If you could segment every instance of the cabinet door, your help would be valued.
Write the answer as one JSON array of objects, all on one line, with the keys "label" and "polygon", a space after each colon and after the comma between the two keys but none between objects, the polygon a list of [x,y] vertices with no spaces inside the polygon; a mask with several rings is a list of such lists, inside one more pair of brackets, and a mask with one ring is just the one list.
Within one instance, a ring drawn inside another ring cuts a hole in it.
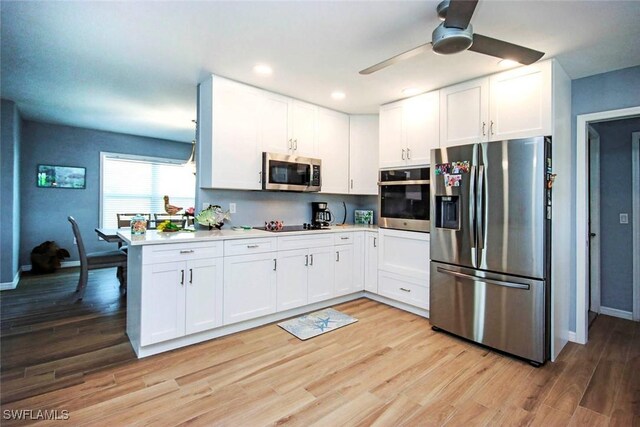
[{"label": "cabinet door", "polygon": [[439,147],[439,92],[435,91],[410,98],[404,101],[404,127],[406,138],[407,151],[406,156],[408,165],[423,165],[430,164],[430,149]]},{"label": "cabinet door", "polygon": [[490,134],[490,140],[502,140],[547,135],[551,135],[552,107],[551,61],[516,69],[490,76]]},{"label": "cabinet door", "polygon": [[378,233],[366,233],[365,258],[364,282],[365,290],[375,293],[378,293]]},{"label": "cabinet door", "polygon": [[335,296],[345,295],[355,291],[354,286],[354,249],[353,245],[342,245],[338,246],[335,246]]},{"label": "cabinet door", "polygon": [[365,232],[353,232],[353,273],[352,287],[353,291],[364,290],[365,249]]},{"label": "cabinet door", "polygon": [[140,345],[144,346],[180,337],[185,334],[185,300],[186,262],[169,263],[151,264],[143,266],[143,278],[141,298],[141,340]]},{"label": "cabinet door", "polygon": [[250,319],[276,312],[276,273],[277,265],[276,253],[265,253],[261,254],[224,257],[224,264],[223,323],[228,324]]},{"label": "cabinet door", "polygon": [[195,333],[222,326],[223,282],[223,258],[190,260],[187,264],[187,270],[185,279],[186,295],[186,334]]},{"label": "cabinet door", "polygon": [[277,279],[277,311],[282,311],[301,306],[307,304],[307,279],[309,259],[309,254],[305,248],[300,250],[295,250],[278,252]]},{"label": "cabinet door", "polygon": [[488,117],[489,113],[489,78],[482,78],[445,88],[440,90],[440,107],[439,111],[440,119],[440,147],[447,147],[487,141],[489,129]]},{"label": "cabinet door", "polygon": [[430,247],[429,234],[424,233],[385,229],[379,229],[380,242],[379,253],[379,269],[390,272],[427,281],[429,280]]},{"label": "cabinet door", "polygon": [[379,125],[379,164],[380,168],[399,166],[405,165],[406,161],[406,150],[403,132],[403,107],[401,103],[394,103],[380,108]]},{"label": "cabinet door", "polygon": [[309,251],[310,261],[308,276],[308,302],[312,303],[330,299],[335,295],[334,287],[335,279],[334,275],[336,259],[333,247],[329,247],[313,249]]},{"label": "cabinet door", "polygon": [[211,187],[216,188],[254,190],[261,189],[260,173],[262,168],[261,152],[259,111],[260,99],[256,90],[247,86],[215,77],[213,93],[212,166],[210,171],[202,170],[198,173],[212,173]]},{"label": "cabinet door", "polygon": [[317,107],[314,105],[295,100],[294,99],[292,107],[292,118],[293,124],[292,129],[293,131],[292,136],[294,147],[294,154],[301,156],[313,157],[317,157],[316,122]]},{"label": "cabinet door", "polygon": [[378,187],[377,183],[378,179],[379,137],[379,122],[378,115],[351,115],[350,120],[349,153],[350,193],[361,195],[378,195]]},{"label": "cabinet door", "polygon": [[292,99],[265,91],[260,93],[262,98],[260,114],[261,128],[261,137],[262,151],[286,154],[292,154],[292,142],[290,134],[289,136],[291,100]]},{"label": "cabinet door", "polygon": [[348,194],[349,190],[349,116],[345,114],[322,108],[318,108],[318,126],[317,130],[318,146],[318,156],[322,161],[321,177],[322,179],[322,193],[344,194]]}]

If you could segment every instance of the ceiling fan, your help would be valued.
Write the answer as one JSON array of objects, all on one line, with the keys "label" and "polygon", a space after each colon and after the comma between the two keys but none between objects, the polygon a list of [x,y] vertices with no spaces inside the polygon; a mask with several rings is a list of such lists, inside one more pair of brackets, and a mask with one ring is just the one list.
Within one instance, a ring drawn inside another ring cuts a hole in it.
[{"label": "ceiling fan", "polygon": [[407,51],[360,71],[360,74],[367,75],[404,60],[425,52],[430,49],[439,54],[453,54],[468,50],[500,58],[512,60],[524,65],[532,64],[541,58],[545,53],[504,41],[474,33],[470,21],[476,7],[478,0],[444,0],[437,7],[437,12],[440,19],[444,21],[432,32],[432,41]]}]

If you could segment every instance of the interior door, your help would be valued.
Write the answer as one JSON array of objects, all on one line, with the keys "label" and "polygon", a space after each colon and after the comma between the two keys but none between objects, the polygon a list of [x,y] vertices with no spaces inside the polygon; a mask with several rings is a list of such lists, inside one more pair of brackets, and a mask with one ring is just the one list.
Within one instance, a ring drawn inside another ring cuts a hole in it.
[{"label": "interior door", "polygon": [[[589,242],[590,270],[589,285],[590,304],[589,311],[595,313],[599,313],[600,309],[600,201],[600,138],[595,130],[589,125],[589,180],[588,184],[589,188],[589,231],[590,235]],[[590,312],[590,321],[592,316]]]},{"label": "interior door", "polygon": [[546,225],[545,208],[545,141],[543,137],[524,139],[492,142],[480,144],[477,193],[478,231],[477,245],[479,253],[479,268],[495,272],[537,278],[545,278],[545,229]]}]

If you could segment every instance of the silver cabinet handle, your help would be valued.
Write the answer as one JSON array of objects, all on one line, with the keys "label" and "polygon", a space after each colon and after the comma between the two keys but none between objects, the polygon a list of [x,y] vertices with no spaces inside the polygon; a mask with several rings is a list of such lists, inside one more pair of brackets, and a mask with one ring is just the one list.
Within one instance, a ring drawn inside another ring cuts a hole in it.
[{"label": "silver cabinet handle", "polygon": [[305,266],[308,266],[309,264],[309,255],[305,255]]},{"label": "silver cabinet handle", "polygon": [[255,244],[251,245],[247,245],[247,248],[258,248],[259,246],[258,244]]},{"label": "silver cabinet handle", "polygon": [[494,122],[492,119],[490,122],[490,134],[493,135],[494,135]]},{"label": "silver cabinet handle", "polygon": [[407,159],[410,160],[411,158],[411,152],[409,148],[407,148]]},{"label": "silver cabinet handle", "polygon": [[487,283],[510,288],[514,288],[518,289],[529,290],[531,285],[527,284],[517,283],[497,280],[474,276],[472,275],[461,273],[438,267],[437,270],[438,272],[462,278],[471,280],[477,282]]},{"label": "silver cabinet handle", "polygon": [[336,257],[337,255],[336,260],[338,263],[340,260],[340,255],[339,251],[336,251]]},{"label": "silver cabinet handle", "polygon": [[483,121],[482,124],[482,136],[486,136],[486,122]]},{"label": "silver cabinet handle", "polygon": [[192,284],[193,284],[193,269],[189,269],[190,274],[189,283]]},{"label": "silver cabinet handle", "polygon": [[347,237],[341,237],[341,240],[348,240],[351,238]]},{"label": "silver cabinet handle", "polygon": [[274,266],[273,271],[276,271],[277,269],[277,259],[273,259],[274,263]]},{"label": "silver cabinet handle", "polygon": [[194,253],[194,250],[180,250],[180,254],[185,254]]},{"label": "silver cabinet handle", "polygon": [[183,270],[181,270],[181,281],[180,283],[183,287],[184,283],[185,275],[185,271]]},{"label": "silver cabinet handle", "polygon": [[405,149],[402,149],[402,160],[405,160]]},{"label": "silver cabinet handle", "polygon": [[294,139],[294,150],[296,150],[297,152],[298,146],[297,139]]},{"label": "silver cabinet handle", "polygon": [[260,171],[259,174],[259,183],[262,183],[262,171]]},{"label": "silver cabinet handle", "polygon": [[310,257],[310,265],[313,266],[313,254],[311,254]]},{"label": "silver cabinet handle", "polygon": [[410,289],[402,288],[401,286],[400,290],[406,292],[410,293],[411,291]]},{"label": "silver cabinet handle", "polygon": [[377,239],[378,238],[374,237],[373,242],[373,247],[376,248],[377,246]]},{"label": "silver cabinet handle", "polygon": [[289,139],[288,149],[292,150],[293,148],[293,140],[291,139]]},{"label": "silver cabinet handle", "polygon": [[350,182],[350,188],[353,189],[353,179],[351,179]]}]

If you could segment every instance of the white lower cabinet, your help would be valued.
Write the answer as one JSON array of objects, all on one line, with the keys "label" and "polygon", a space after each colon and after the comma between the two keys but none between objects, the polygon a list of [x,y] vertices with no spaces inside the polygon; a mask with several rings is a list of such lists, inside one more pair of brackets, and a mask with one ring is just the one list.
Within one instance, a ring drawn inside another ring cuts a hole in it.
[{"label": "white lower cabinet", "polygon": [[425,283],[423,280],[383,271],[379,271],[378,293],[389,298],[427,310],[429,309],[429,291],[428,282]]},{"label": "white lower cabinet", "polygon": [[140,344],[144,346],[180,337],[189,334],[217,327],[222,325],[222,293],[223,265],[222,258],[211,258],[186,261],[145,264],[142,271]]},{"label": "white lower cabinet", "polygon": [[226,325],[262,316],[276,312],[277,252],[259,254],[230,256],[224,258],[223,323]]},{"label": "white lower cabinet", "polygon": [[342,296],[353,292],[354,282],[354,247],[353,244],[335,246],[335,292],[336,296]]},{"label": "white lower cabinet", "polygon": [[379,238],[377,232],[366,232],[364,251],[364,289],[369,292],[378,293],[378,242]]},{"label": "white lower cabinet", "polygon": [[313,303],[329,299],[335,296],[335,279],[334,275],[335,269],[335,254],[333,245],[328,247],[309,249],[308,291],[308,303]]},{"label": "white lower cabinet", "polygon": [[306,305],[308,301],[308,277],[309,255],[307,248],[306,249],[293,250],[278,252],[277,263],[277,311],[282,311]]}]

